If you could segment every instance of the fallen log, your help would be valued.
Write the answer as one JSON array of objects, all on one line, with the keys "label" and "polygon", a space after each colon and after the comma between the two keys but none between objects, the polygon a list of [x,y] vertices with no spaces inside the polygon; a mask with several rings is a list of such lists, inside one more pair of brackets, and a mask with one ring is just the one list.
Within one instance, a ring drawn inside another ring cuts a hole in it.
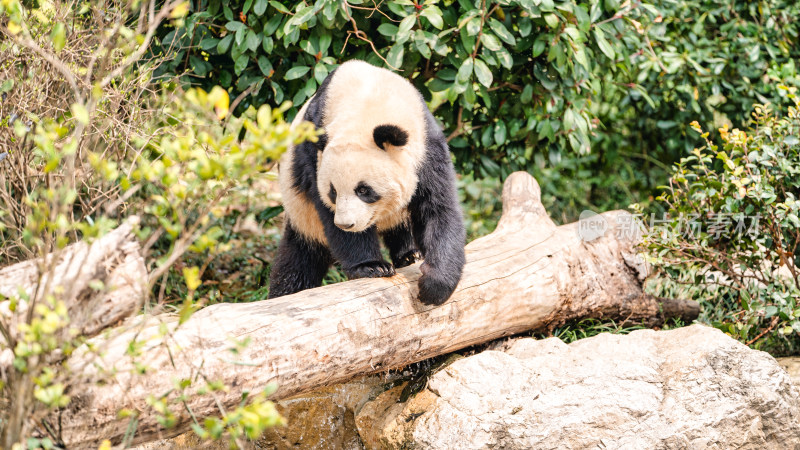
[{"label": "fallen log", "polygon": [[[12,335],[18,324],[24,321],[30,300],[20,298],[20,291],[24,292],[28,299],[40,300],[51,294],[65,303],[70,319],[70,327],[81,335],[92,336],[140,310],[146,297],[147,285],[147,272],[139,243],[132,229],[138,222],[138,218],[132,217],[117,228],[91,243],[77,242],[43,258],[23,262],[0,269],[0,320],[9,324]],[[19,302],[12,313],[10,306],[12,298]]]},{"label": "fallen log", "polygon": [[[514,173],[505,183],[503,194],[504,213],[496,231],[469,244],[463,278],[450,300],[440,307],[426,307],[415,300],[420,264],[402,269],[392,278],[356,280],[309,290],[278,299],[244,304],[216,304],[197,312],[179,328],[172,317],[151,318],[138,328],[112,333],[99,356],[85,354],[74,357],[70,367],[88,377],[102,378],[113,370],[116,378],[72,393],[73,401],[57,420],[66,446],[82,448],[96,445],[104,438],[118,444],[130,430],[130,423],[117,415],[121,408],[137,412],[135,443],[173,436],[187,429],[193,419],[219,415],[219,404],[229,409],[240,403],[244,391],[256,392],[273,382],[279,386],[273,397],[279,399],[367,374],[383,371],[506,336],[531,330],[547,330],[574,318],[601,317],[653,324],[664,320],[665,311],[690,322],[699,312],[695,302],[662,301],[642,292],[642,280],[647,268],[635,253],[636,233],[621,233],[631,216],[624,212],[604,213],[589,220],[586,231],[577,223],[557,227],[548,217],[541,203],[538,183],[526,173]],[[147,403],[148,396],[175,398],[177,380],[195,380],[184,396],[185,403],[172,408],[178,426],[164,431]],[[129,342],[136,339],[145,346],[135,363],[148,368],[144,375],[134,375]],[[198,393],[202,379],[221,381],[231,388],[210,395]],[[247,337],[250,344],[236,355],[229,350]],[[160,342],[166,328],[171,353]]]}]

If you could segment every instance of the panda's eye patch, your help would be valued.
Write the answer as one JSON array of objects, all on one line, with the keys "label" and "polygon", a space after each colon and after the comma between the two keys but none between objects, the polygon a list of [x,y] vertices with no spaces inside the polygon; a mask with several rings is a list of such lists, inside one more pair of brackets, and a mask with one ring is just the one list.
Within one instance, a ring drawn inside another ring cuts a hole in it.
[{"label": "panda's eye patch", "polygon": [[328,195],[329,198],[332,204],[335,204],[336,202],[337,194],[336,190],[332,184],[331,182],[330,187],[330,189]]},{"label": "panda's eye patch", "polygon": [[369,185],[363,182],[361,182],[356,186],[355,191],[356,195],[363,201],[366,203],[372,203],[377,202],[382,197],[373,190]]}]

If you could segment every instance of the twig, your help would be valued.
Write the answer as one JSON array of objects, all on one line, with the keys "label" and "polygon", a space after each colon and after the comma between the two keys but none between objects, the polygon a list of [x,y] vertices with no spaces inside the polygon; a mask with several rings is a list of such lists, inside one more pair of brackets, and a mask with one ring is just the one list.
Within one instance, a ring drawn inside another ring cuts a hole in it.
[{"label": "twig", "polygon": [[646,33],[645,35],[644,33],[644,37],[650,51],[652,55],[664,73],[668,72],[666,68],[654,50],[650,40]]},{"label": "twig", "polygon": [[245,97],[249,95],[254,91],[256,86],[259,83],[254,83],[251,85],[237,96],[231,104],[228,113],[226,117],[230,117],[235,109],[238,105]]},{"label": "twig", "polygon": [[7,36],[33,51],[40,56],[64,76],[71,88],[78,102],[83,103],[83,95],[78,85],[76,77],[68,67],[59,59],[49,52],[45,51],[34,41],[28,36],[21,37],[13,34],[4,26],[0,26],[0,31]]},{"label": "twig", "polygon": [[463,107],[459,107],[457,118],[457,126],[455,130],[446,138],[447,142],[449,142],[456,137],[463,133],[463,124],[462,119],[463,111]]},{"label": "twig", "polygon": [[374,44],[368,37],[364,32],[358,29],[357,24],[355,20],[350,13],[349,8],[348,10],[349,4],[345,3],[345,7],[344,9],[347,15],[349,20],[353,26],[353,31],[348,31],[348,35],[347,37],[341,53],[343,53],[348,40],[350,35],[353,34],[358,38],[368,43],[371,47],[374,53],[388,66],[397,71],[401,71],[403,70],[391,64],[379,53]]},{"label": "twig", "polygon": [[750,345],[758,340],[768,333],[777,325],[778,321],[778,316],[774,316],[770,325],[760,333],[754,338],[749,341],[745,343],[745,345],[750,346]]}]

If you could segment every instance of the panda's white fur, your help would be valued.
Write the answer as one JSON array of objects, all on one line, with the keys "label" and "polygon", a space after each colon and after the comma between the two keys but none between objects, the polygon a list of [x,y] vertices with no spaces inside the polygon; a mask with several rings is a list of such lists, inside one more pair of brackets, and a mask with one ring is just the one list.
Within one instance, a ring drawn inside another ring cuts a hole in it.
[{"label": "panda's white fur", "polygon": [[[417,170],[426,155],[424,105],[417,90],[405,79],[396,74],[361,61],[351,61],[343,64],[337,69],[329,85],[323,117],[323,129],[327,136],[327,143],[318,160],[317,183],[322,201],[338,216],[344,215],[355,223],[354,231],[361,231],[374,224],[379,231],[390,229],[407,220],[408,214],[406,208],[417,184]],[[293,187],[294,177],[292,171],[293,149],[289,149],[280,160],[280,184],[284,208],[298,232],[310,239],[326,244],[323,226],[313,204]],[[408,133],[407,144],[399,147],[386,143],[383,150],[373,140],[373,131],[378,125],[394,124]],[[354,189],[361,180],[369,180],[371,187],[382,197],[376,203],[367,204],[355,198]],[[302,108],[293,122],[293,126],[301,122],[312,97]],[[329,199],[328,190],[333,183],[339,196],[335,204]]]}]

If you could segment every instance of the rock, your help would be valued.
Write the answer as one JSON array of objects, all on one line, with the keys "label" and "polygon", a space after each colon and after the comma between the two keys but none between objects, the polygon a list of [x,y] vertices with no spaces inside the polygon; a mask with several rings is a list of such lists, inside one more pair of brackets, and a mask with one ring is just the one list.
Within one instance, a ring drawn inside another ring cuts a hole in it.
[{"label": "rock", "polygon": [[137,446],[132,450],[225,450],[229,448],[228,440],[223,439],[216,441],[203,441],[192,431],[191,431],[170,439],[162,439]]},{"label": "rock", "polygon": [[[384,386],[393,379],[383,376],[368,376],[346,383],[327,387],[299,396],[277,402],[276,406],[281,415],[286,419],[288,425],[269,429],[256,442],[245,442],[245,449],[316,449],[355,450],[364,448],[355,426],[355,415],[366,402],[384,390]],[[135,450],[221,450],[229,448],[228,440],[224,438],[218,441],[202,442],[194,432],[190,431],[173,438],[156,441],[139,446]]]},{"label": "rock", "polygon": [[800,389],[800,357],[781,357],[776,359],[781,367],[782,367],[787,371],[793,382]]},{"label": "rock", "polygon": [[326,387],[304,395],[278,402],[277,407],[282,416],[288,421],[286,426],[269,429],[255,444],[257,449],[331,449],[352,450],[364,448],[359,437],[355,423],[355,414],[376,392],[380,392],[387,381],[385,377],[374,376],[362,378],[343,384]]},{"label": "rock", "polygon": [[557,339],[521,339],[509,342],[503,351],[486,351],[457,361],[432,376],[426,389],[404,404],[395,403],[401,388],[390,389],[365,405],[355,418],[364,443],[370,448],[527,448],[627,448],[681,449],[686,448],[800,448],[800,394],[787,374],[768,353],[752,350],[714,328],[696,325],[669,331],[638,330],[627,335],[603,334],[567,345]]}]

